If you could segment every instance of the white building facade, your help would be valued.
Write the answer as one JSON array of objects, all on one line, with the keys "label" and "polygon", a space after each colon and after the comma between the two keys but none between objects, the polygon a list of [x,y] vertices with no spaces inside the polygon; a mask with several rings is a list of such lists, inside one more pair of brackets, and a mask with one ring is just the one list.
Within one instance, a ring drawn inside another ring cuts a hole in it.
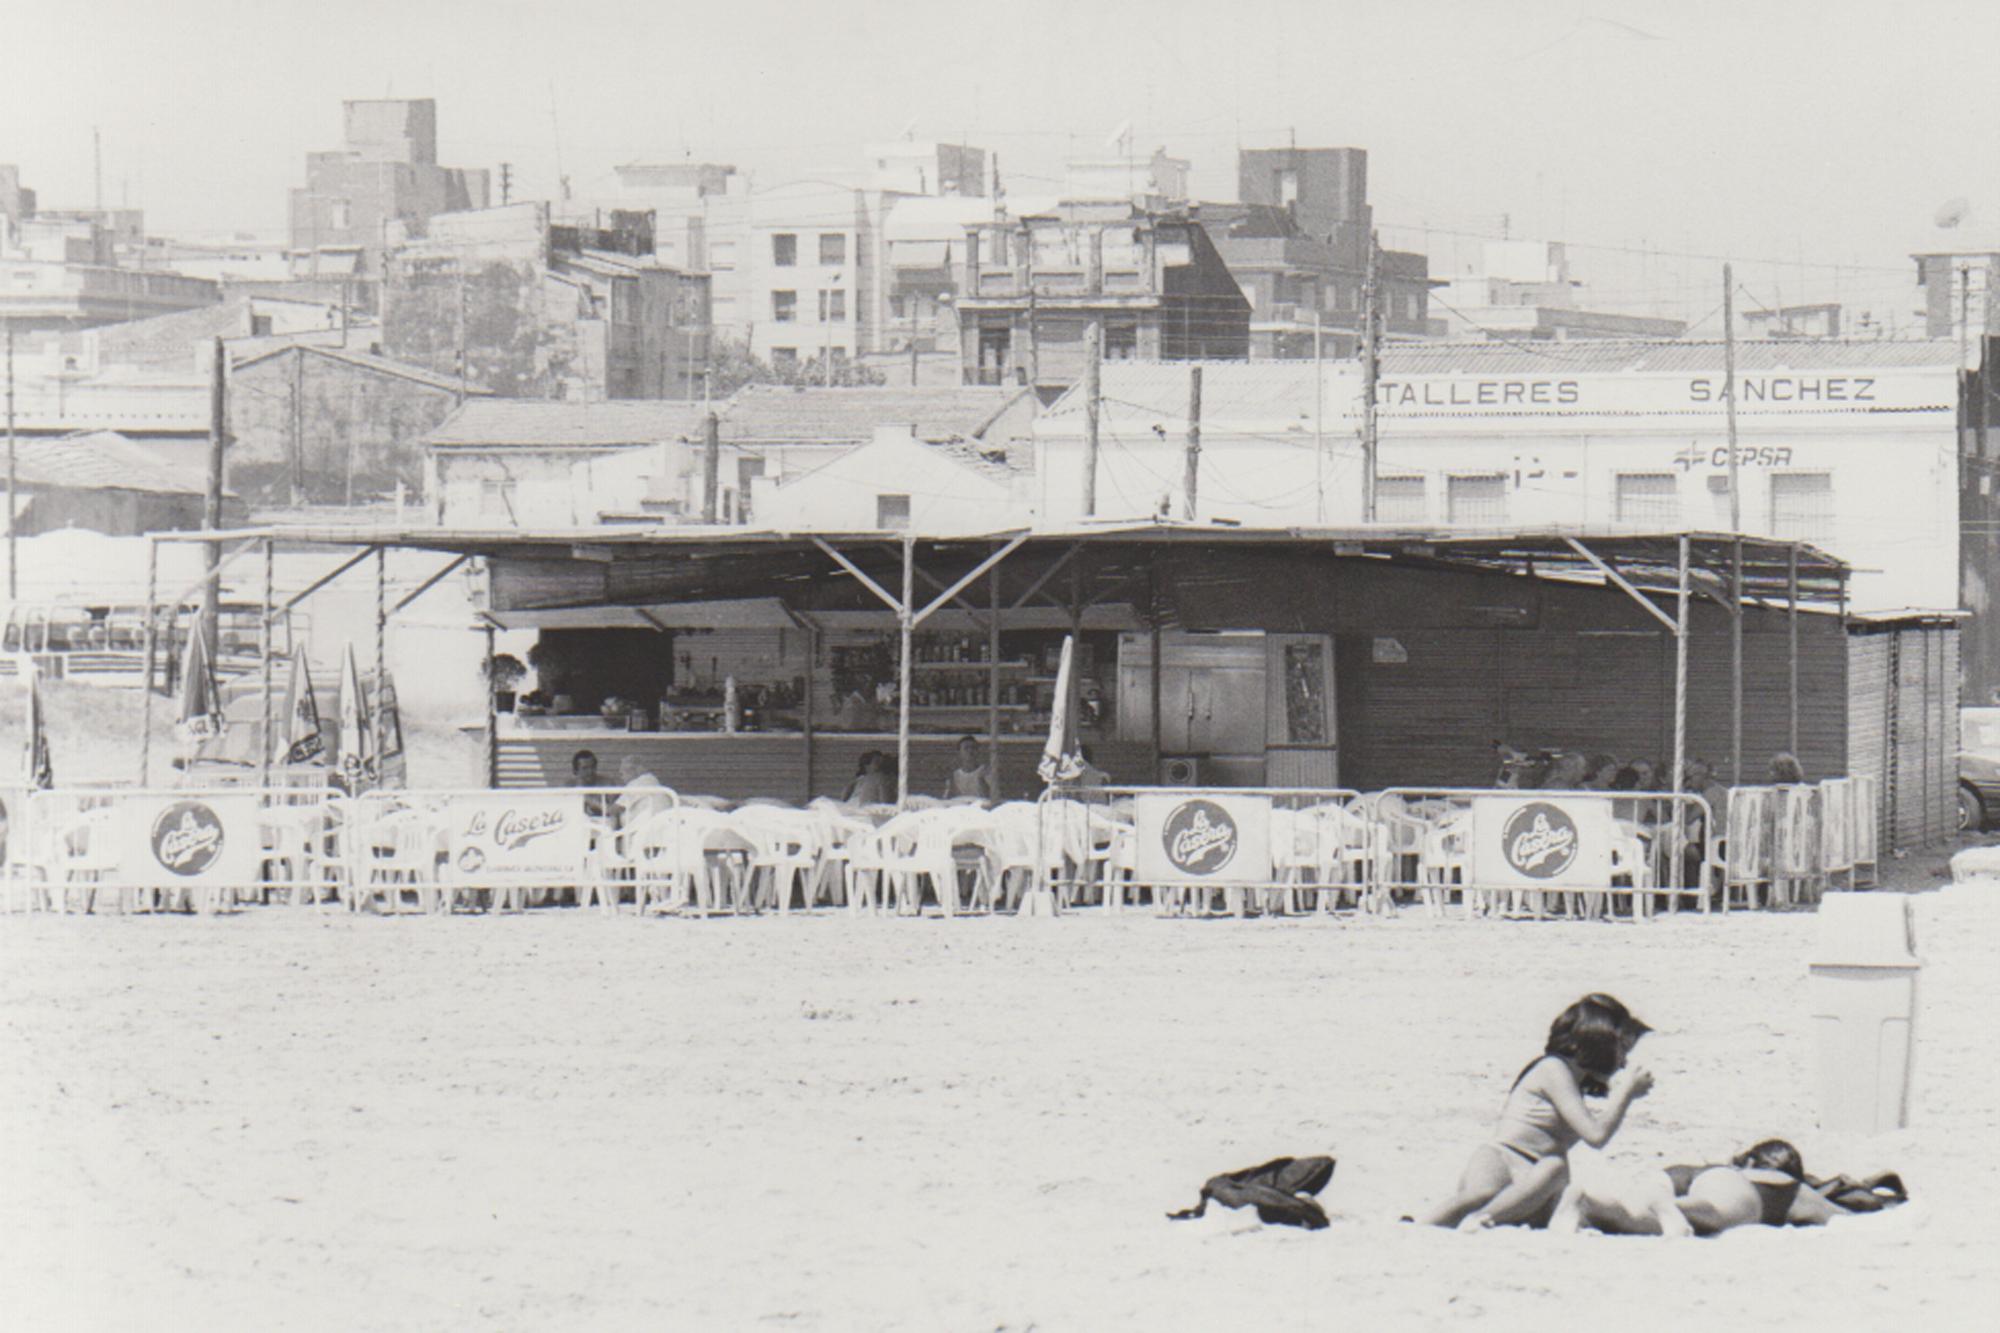
[{"label": "white building facade", "polygon": [[[1728,430],[1720,345],[1671,343],[1573,345],[1542,354],[1495,345],[1419,345],[1386,352],[1378,390],[1377,522],[1385,527],[1426,530],[1543,527],[1731,530]],[[1850,606],[1859,611],[1950,608],[1959,605],[1957,373],[1952,343],[1785,343],[1740,345],[1737,460],[1742,531],[1819,546],[1855,567]],[[1361,375],[1356,364],[1271,363],[1205,365],[1197,517],[1263,525],[1353,526],[1362,522]],[[1096,515],[1111,518],[1183,513],[1190,366],[1111,363],[1103,371]],[[1084,405],[1072,392],[1036,424],[1036,506],[1044,521],[1069,522],[1082,516]]]}]

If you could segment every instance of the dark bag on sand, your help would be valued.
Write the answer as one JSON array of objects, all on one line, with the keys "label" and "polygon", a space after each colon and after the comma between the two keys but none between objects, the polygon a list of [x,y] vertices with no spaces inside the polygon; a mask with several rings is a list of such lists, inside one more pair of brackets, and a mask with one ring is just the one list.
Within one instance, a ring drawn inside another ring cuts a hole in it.
[{"label": "dark bag on sand", "polygon": [[1329,1226],[1327,1215],[1314,1198],[1329,1183],[1336,1166],[1335,1158],[1319,1156],[1304,1158],[1282,1157],[1252,1168],[1214,1176],[1202,1186],[1200,1202],[1193,1208],[1168,1214],[1173,1221],[1202,1217],[1210,1200],[1230,1208],[1254,1207],[1261,1222],[1268,1224],[1297,1226],[1317,1230]]},{"label": "dark bag on sand", "polygon": [[1841,1175],[1827,1180],[1808,1180],[1808,1184],[1830,1202],[1851,1212],[1863,1213],[1879,1211],[1908,1202],[1908,1193],[1897,1173],[1887,1172],[1858,1180]]}]

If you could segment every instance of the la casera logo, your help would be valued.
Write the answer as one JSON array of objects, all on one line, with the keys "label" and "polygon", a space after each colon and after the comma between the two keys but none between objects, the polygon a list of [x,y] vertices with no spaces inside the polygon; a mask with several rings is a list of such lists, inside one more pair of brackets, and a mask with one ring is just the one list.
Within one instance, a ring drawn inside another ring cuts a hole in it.
[{"label": "la casera logo", "polygon": [[1502,829],[1502,849],[1508,864],[1518,873],[1535,879],[1548,879],[1558,876],[1576,860],[1579,848],[1579,832],[1572,817],[1553,803],[1532,802],[1520,806],[1507,820]]},{"label": "la casera logo", "polygon": [[1168,816],[1162,830],[1163,848],[1170,862],[1181,871],[1193,875],[1212,875],[1224,869],[1236,856],[1240,840],[1236,822],[1222,806],[1206,799],[1191,799],[1177,806]]},{"label": "la casera logo", "polygon": [[221,855],[225,839],[223,823],[211,807],[199,801],[181,801],[168,806],[155,821],[151,833],[151,846],[156,859],[163,868],[179,876],[198,876],[210,868]]}]

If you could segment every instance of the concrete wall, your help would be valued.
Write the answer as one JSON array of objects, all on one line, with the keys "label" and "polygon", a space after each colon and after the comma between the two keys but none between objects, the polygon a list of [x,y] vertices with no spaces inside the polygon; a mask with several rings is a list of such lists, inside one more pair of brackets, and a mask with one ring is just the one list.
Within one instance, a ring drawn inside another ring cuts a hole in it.
[{"label": "concrete wall", "polygon": [[392,495],[399,481],[411,495],[422,489],[424,456],[422,441],[457,405],[455,392],[307,352],[295,351],[236,370],[230,404],[232,444],[229,478],[232,487],[254,504],[341,504]]}]

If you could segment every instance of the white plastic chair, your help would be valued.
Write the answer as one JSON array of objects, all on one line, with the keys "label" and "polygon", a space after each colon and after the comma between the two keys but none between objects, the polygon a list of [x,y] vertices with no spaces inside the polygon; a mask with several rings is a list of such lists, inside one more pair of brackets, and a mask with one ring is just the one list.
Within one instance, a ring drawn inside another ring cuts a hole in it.
[{"label": "white plastic chair", "polygon": [[[1879,884],[1878,849],[1880,812],[1877,780],[1871,775],[1852,775],[1848,780],[1850,784],[1850,886],[1858,888]],[[1864,870],[1867,876],[1867,886],[1862,884]]]},{"label": "white plastic chair", "polygon": [[1840,887],[1836,880],[1845,875],[1849,889],[1854,882],[1854,779],[1842,777],[1823,780],[1819,785],[1820,843],[1819,866],[1825,888]]},{"label": "white plastic chair", "polygon": [[797,811],[770,806],[740,806],[729,823],[752,846],[746,865],[745,891],[754,905],[763,900],[758,888],[760,877],[768,878],[769,896],[780,914],[788,913],[795,886],[798,890],[803,909],[813,906],[812,885],[818,857],[818,839],[811,818]]},{"label": "white plastic chair", "polygon": [[1787,904],[1819,898],[1820,869],[1818,859],[1821,837],[1819,826],[1820,791],[1812,785],[1787,785],[1778,787],[1773,808],[1771,877],[1774,900]]},{"label": "white plastic chair", "polygon": [[1729,792],[1726,814],[1721,821],[1726,833],[1720,840],[1711,836],[1704,865],[1703,883],[1714,881],[1723,911],[1731,909],[1740,890],[1744,907],[1756,909],[1760,890],[1770,885],[1769,841],[1775,790],[1769,787],[1736,787]]},{"label": "white plastic chair", "polygon": [[349,834],[350,878],[355,890],[349,900],[350,909],[358,911],[379,895],[387,912],[401,913],[404,893],[411,894],[419,911],[430,912],[448,909],[449,897],[441,880],[439,867],[446,831],[425,808],[411,805],[398,808],[380,808],[372,816],[364,811]]}]

